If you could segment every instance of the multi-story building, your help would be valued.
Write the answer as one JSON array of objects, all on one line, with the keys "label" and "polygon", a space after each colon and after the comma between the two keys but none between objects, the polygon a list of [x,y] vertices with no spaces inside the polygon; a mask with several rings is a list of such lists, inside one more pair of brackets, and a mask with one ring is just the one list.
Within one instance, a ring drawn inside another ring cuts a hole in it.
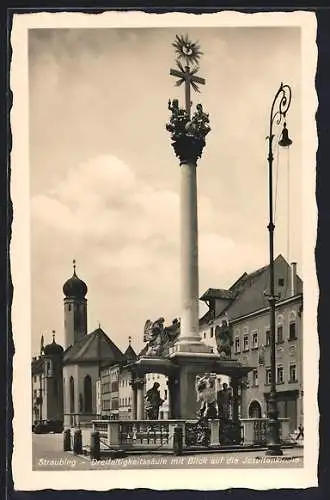
[{"label": "multi-story building", "polygon": [[53,332],[53,342],[44,347],[44,336],[41,337],[41,341],[40,356],[32,358],[31,369],[32,395],[32,423],[42,420],[46,420],[63,422],[63,379],[62,374],[63,348],[55,342],[55,335]]},{"label": "multi-story building", "polygon": [[122,361],[115,363],[104,364],[100,372],[101,402],[101,414],[102,418],[106,418],[127,420],[132,418],[134,401],[133,400],[133,390],[131,384],[131,371],[126,368],[129,363],[133,362],[137,359],[137,355],[131,345],[131,337],[129,337],[129,345],[125,352]]},{"label": "multi-story building", "polygon": [[[209,305],[209,310],[200,321],[200,334],[205,341],[216,346],[216,333],[224,319],[231,325],[233,337],[232,356],[241,362],[254,368],[249,374],[242,387],[240,411],[242,417],[261,417],[267,415],[267,404],[270,388],[270,314],[267,296],[269,289],[269,265],[249,274],[245,273],[228,290],[210,289],[200,298]],[[281,255],[274,261],[274,267],[277,299],[276,306],[276,383],[279,417],[289,417],[291,430],[296,429],[299,424],[303,424],[303,372],[302,368],[303,330],[303,291],[302,282],[296,271],[296,264],[289,265]]]}]

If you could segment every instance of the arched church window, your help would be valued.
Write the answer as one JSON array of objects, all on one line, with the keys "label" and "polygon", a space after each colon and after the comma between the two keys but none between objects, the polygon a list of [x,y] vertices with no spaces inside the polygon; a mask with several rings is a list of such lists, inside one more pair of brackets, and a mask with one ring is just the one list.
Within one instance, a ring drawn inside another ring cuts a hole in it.
[{"label": "arched church window", "polygon": [[249,408],[249,418],[261,418],[262,414],[261,407],[259,402],[255,400],[254,400],[250,403]]},{"label": "arched church window", "polygon": [[70,377],[69,386],[70,406],[70,413],[74,413],[75,412],[75,408],[74,399],[75,399],[74,392],[74,380],[72,376]]},{"label": "arched church window", "polygon": [[91,377],[87,374],[84,379],[84,411],[87,413],[92,413],[92,386]]},{"label": "arched church window", "polygon": [[79,393],[79,412],[82,412],[83,410],[83,397],[81,393]]}]

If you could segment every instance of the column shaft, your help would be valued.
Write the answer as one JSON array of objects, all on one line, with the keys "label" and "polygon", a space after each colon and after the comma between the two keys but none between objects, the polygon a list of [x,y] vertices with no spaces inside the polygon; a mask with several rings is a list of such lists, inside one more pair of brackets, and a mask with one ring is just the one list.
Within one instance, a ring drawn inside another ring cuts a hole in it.
[{"label": "column shaft", "polygon": [[144,383],[142,382],[137,382],[136,386],[137,388],[137,396],[136,413],[136,417],[138,420],[142,420],[145,418],[144,411]]},{"label": "column shaft", "polygon": [[197,203],[197,193],[196,164],[190,163],[183,163],[181,166],[181,310],[181,328],[179,341],[196,341],[200,340],[198,324],[199,309],[198,305],[199,293],[198,260],[198,226]]}]

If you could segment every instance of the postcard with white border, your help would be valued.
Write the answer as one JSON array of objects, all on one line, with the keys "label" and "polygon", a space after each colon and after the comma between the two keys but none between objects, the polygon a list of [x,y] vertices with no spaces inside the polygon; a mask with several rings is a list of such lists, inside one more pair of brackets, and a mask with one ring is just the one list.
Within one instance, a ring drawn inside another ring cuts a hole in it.
[{"label": "postcard with white border", "polygon": [[318,351],[317,316],[318,291],[314,258],[317,212],[315,194],[317,135],[315,118],[318,102],[314,83],[317,63],[316,18],[312,12],[241,13],[225,11],[215,14],[108,12],[98,15],[69,12],[14,14],[11,36],[12,56],[9,80],[14,99],[9,120],[14,141],[11,156],[12,236],[10,254],[13,288],[12,319],[15,353],[13,360],[13,477],[16,490],[138,488],[215,490],[237,487],[258,489],[315,487],[317,483],[318,437]]}]

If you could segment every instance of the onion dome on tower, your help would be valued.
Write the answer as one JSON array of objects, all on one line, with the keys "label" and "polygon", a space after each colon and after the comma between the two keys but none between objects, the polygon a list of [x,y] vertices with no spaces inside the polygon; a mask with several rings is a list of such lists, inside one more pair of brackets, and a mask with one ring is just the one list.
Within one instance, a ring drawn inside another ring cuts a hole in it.
[{"label": "onion dome on tower", "polygon": [[63,347],[55,342],[55,331],[53,331],[53,339],[52,343],[49,344],[44,347],[44,353],[46,356],[53,355],[59,355],[63,353]]},{"label": "onion dome on tower", "polygon": [[77,261],[73,260],[73,276],[64,283],[63,288],[63,292],[66,298],[72,298],[83,299],[87,293],[88,289],[86,283],[79,278],[76,273],[76,262]]}]

